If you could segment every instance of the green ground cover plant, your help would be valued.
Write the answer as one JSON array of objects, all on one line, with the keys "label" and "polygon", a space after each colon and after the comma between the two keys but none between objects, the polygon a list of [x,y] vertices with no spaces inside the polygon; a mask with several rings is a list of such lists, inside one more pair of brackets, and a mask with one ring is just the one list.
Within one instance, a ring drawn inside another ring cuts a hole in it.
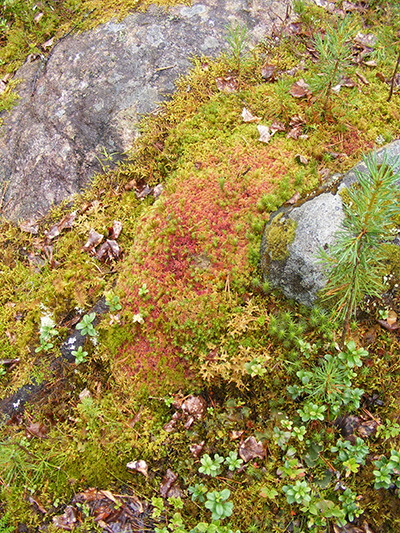
[{"label": "green ground cover plant", "polygon": [[[2,399],[35,380],[46,384],[45,393],[26,406],[25,413],[1,425],[0,468],[0,514],[2,527],[59,530],[53,522],[70,506],[76,510],[77,531],[93,530],[99,515],[87,492],[94,487],[111,494],[114,517],[128,501],[137,501],[148,511],[141,516],[150,531],[204,533],[310,531],[318,533],[346,524],[389,533],[399,526],[398,476],[400,359],[397,331],[382,328],[377,320],[388,319],[400,312],[395,278],[388,294],[371,299],[369,310],[350,321],[347,342],[339,349],[340,330],[323,308],[308,309],[285,300],[261,282],[258,271],[260,238],[269,213],[297,193],[304,195],[321,185],[323,170],[346,172],[384,136],[384,142],[399,137],[399,94],[387,102],[389,86],[376,74],[391,75],[396,59],[396,4],[380,3],[353,15],[354,31],[374,32],[379,40],[370,54],[378,66],[356,65],[369,84],[343,88],[330,99],[325,122],[311,103],[314,96],[297,98],[289,94],[294,81],[320,74],[321,63],[307,51],[318,31],[334,32],[339,22],[316,6],[301,7],[299,33],[281,35],[279,42],[265,41],[240,64],[240,92],[227,94],[218,90],[214,79],[228,75],[226,56],[204,66],[204,58],[195,59],[190,76],[177,82],[177,94],[165,105],[160,115],[147,117],[128,161],[112,172],[97,176],[92,187],[76,198],[73,206],[60,205],[41,221],[36,237],[5,221],[1,229],[0,342],[4,359],[19,362],[2,364],[6,373],[0,377]],[[114,220],[122,223],[120,260],[102,263],[83,249],[91,228],[105,235]],[[54,240],[54,264],[45,254],[44,232],[72,211],[78,211],[73,226]],[[141,203],[124,184],[145,178],[150,186],[163,181],[165,190],[157,202],[150,196]],[[256,124],[242,121],[244,105],[267,126],[280,120],[286,131],[277,131],[268,144],[260,142]],[[84,345],[71,351],[74,358],[53,375],[52,364],[76,330],[87,336]],[[205,403],[197,414],[188,417],[183,405],[193,396]],[[261,73],[266,63],[280,71],[277,81],[267,81]],[[297,66],[303,53],[306,72],[283,74]],[[104,295],[104,315],[92,309]],[[163,479],[172,473],[177,478],[169,488]],[[36,255],[45,261],[41,269],[31,259]],[[296,127],[301,138],[287,135]],[[299,152],[309,161],[305,166],[298,158]],[[126,467],[140,462],[140,471]]]}]

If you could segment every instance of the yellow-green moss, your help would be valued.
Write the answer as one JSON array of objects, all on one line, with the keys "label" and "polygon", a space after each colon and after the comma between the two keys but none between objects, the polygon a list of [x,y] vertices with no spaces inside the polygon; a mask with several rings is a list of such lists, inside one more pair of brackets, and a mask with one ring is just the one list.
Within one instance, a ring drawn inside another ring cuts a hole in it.
[{"label": "yellow-green moss", "polygon": [[288,255],[288,247],[293,241],[295,237],[295,231],[297,226],[297,222],[289,218],[287,218],[281,213],[275,217],[266,230],[266,238],[267,246],[266,253],[268,254],[269,260],[274,261],[274,260],[283,261]]}]

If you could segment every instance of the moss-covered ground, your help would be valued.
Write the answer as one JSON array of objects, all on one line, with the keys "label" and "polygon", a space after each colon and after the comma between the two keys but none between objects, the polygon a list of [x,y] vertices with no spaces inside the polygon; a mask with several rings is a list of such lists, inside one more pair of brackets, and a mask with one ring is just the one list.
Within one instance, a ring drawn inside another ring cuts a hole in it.
[{"label": "moss-covered ground", "polygon": [[[58,530],[53,522],[71,503],[80,531],[102,530],[135,497],[142,503],[141,529],[168,531],[224,531],[223,526],[243,532],[335,531],[348,521],[359,527],[366,523],[374,533],[397,531],[400,521],[396,468],[392,468],[386,488],[374,488],[376,461],[399,450],[400,355],[395,316],[400,312],[396,276],[383,300],[369,302],[352,325],[351,337],[357,347],[368,351],[350,377],[334,362],[328,369],[325,354],[337,362],[340,325],[332,322],[327,311],[307,310],[269,290],[259,273],[259,250],[262,231],[271,212],[298,193],[302,197],[322,186],[326,173],[347,172],[370,148],[400,137],[400,94],[387,101],[398,48],[396,29],[400,14],[397,3],[358,3],[353,15],[355,33],[373,33],[378,41],[348,73],[356,83],[333,95],[325,113],[316,94],[297,99],[289,93],[294,81],[319,74],[312,37],[328,25],[335,27],[335,18],[318,7],[298,5],[300,22],[242,57],[240,74],[229,55],[214,61],[196,58],[190,75],[177,81],[177,92],[157,116],[147,117],[129,159],[112,172],[96,177],[92,185],[71,203],[60,205],[39,222],[37,234],[3,221],[0,233],[1,258],[0,337],[2,355],[1,398],[6,398],[33,381],[43,385],[40,395],[1,427],[0,464],[0,528],[18,531]],[[104,297],[115,302],[108,312],[95,318],[96,338],[85,340],[86,362],[67,362],[54,366],[64,340],[75,333],[76,324]],[[211,512],[188,490],[202,483],[209,492],[229,489],[234,513],[210,528]],[[119,257],[102,261],[84,247],[91,229],[111,240],[113,221],[122,222]],[[263,451],[229,469],[226,462],[215,477],[198,470],[211,455],[227,456],[246,446],[247,438],[254,437]],[[243,106],[267,126],[278,120],[285,131],[277,131],[268,144],[260,142],[256,122],[243,122]],[[190,423],[179,407],[191,395],[204,399],[206,409]],[[53,319],[58,335],[51,338],[53,346],[39,351],[41,322],[46,314]],[[160,485],[169,468],[178,477],[169,496],[180,496],[183,500],[160,499]],[[89,488],[108,491],[108,511],[93,509]],[[215,78],[240,78],[239,89],[228,94],[217,89]],[[156,200],[152,194],[138,200],[136,192],[161,183],[165,189]],[[91,2],[59,2],[56,9],[79,10],[80,17]],[[76,211],[74,223],[52,238],[54,226]],[[260,73],[264,64],[276,66],[276,81],[265,80]],[[149,475],[126,468],[127,462],[146,461]],[[365,390],[359,404],[343,399],[357,388]],[[311,398],[323,416],[302,415]],[[340,421],[331,401],[337,393],[342,401]],[[299,488],[294,504],[283,489]],[[58,18],[54,23],[61,33],[67,31]],[[302,64],[302,69],[291,75],[283,73]],[[303,387],[295,400],[294,387]],[[104,3],[115,14],[115,4]],[[297,126],[299,135],[287,136]],[[310,380],[316,389],[306,389]],[[342,453],[331,449],[344,446]]]}]

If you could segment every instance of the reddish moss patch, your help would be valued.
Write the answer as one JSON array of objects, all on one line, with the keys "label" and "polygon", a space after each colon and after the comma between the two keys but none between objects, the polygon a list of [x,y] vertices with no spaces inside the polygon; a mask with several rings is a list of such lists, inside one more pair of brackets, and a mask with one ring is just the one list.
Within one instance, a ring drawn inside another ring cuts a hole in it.
[{"label": "reddish moss patch", "polygon": [[[252,222],[260,216],[256,207],[259,197],[273,190],[272,181],[284,175],[287,170],[282,162],[268,156],[268,146],[252,150],[236,145],[227,158],[211,155],[203,160],[199,171],[193,164],[193,170],[177,176],[144,220],[138,233],[125,269],[120,277],[118,285],[125,295],[123,302],[128,317],[139,312],[145,316],[143,325],[132,325],[140,330],[132,343],[126,343],[119,348],[116,359],[122,362],[121,369],[133,376],[139,373],[142,381],[170,368],[174,373],[178,367],[187,374],[187,364],[182,361],[182,345],[191,346],[190,353],[192,360],[223,327],[227,310],[232,304],[230,290],[232,286],[238,294],[245,289],[251,270],[248,263],[249,241],[246,235]],[[139,296],[139,290],[146,283],[149,294]]]}]

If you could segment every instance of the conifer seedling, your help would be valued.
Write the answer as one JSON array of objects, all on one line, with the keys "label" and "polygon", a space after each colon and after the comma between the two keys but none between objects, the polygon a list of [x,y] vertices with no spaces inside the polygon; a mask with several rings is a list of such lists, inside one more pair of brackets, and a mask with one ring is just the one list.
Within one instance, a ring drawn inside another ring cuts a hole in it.
[{"label": "conifer seedling", "polygon": [[343,321],[342,342],[343,347],[348,334],[350,321],[355,314],[357,306],[365,296],[376,297],[380,296],[384,290],[383,276],[386,258],[382,244],[394,238],[389,228],[393,227],[393,219],[400,214],[400,206],[398,188],[395,184],[400,178],[395,169],[398,165],[397,159],[392,165],[388,165],[386,153],[379,165],[376,150],[371,154],[362,156],[368,172],[363,173],[356,170],[359,187],[348,188],[349,202],[343,205],[345,218],[336,236],[336,242],[326,251],[321,249],[319,255],[328,275],[328,281],[324,289],[324,298],[335,300],[334,315]]},{"label": "conifer seedling", "polygon": [[323,99],[323,116],[325,116],[327,111],[333,88],[338,85],[344,75],[350,66],[352,57],[351,40],[354,34],[352,19],[349,15],[342,20],[336,19],[336,29],[332,27],[327,29],[325,36],[318,34],[315,40],[315,47],[319,56],[319,60],[316,66],[316,72],[310,81],[310,86],[313,92],[317,95],[317,99]]}]

